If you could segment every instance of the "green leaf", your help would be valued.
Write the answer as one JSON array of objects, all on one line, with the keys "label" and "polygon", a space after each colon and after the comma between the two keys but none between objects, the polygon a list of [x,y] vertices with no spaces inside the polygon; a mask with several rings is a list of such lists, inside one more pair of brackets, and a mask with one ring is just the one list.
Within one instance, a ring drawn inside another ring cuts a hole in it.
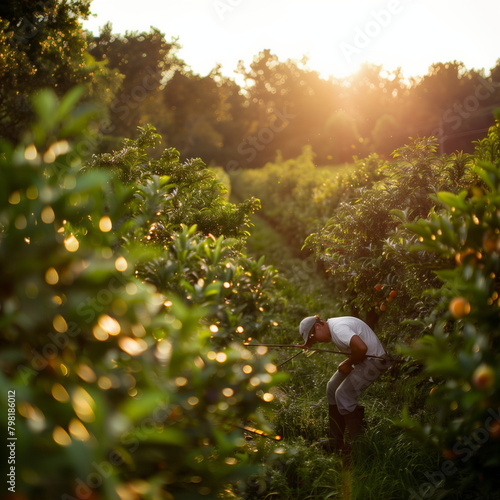
[{"label": "green leaf", "polygon": [[73,111],[77,104],[84,94],[86,90],[83,85],[78,85],[71,89],[65,94],[61,100],[57,114],[58,121],[69,115]]},{"label": "green leaf", "polygon": [[440,278],[438,279],[442,280],[444,282],[451,282],[455,280],[458,276],[458,274],[456,270],[449,270],[445,269],[443,270],[437,270],[433,272]]},{"label": "green leaf", "polygon": [[467,211],[468,207],[464,200],[466,199],[467,193],[466,191],[462,191],[458,196],[452,193],[443,191],[437,194],[438,199],[447,207],[458,209],[462,211]]},{"label": "green leaf", "polygon": [[58,102],[57,96],[52,90],[48,89],[43,89],[33,95],[32,99],[33,105],[38,116],[46,123],[53,123],[57,114]]},{"label": "green leaf", "polygon": [[[481,166],[475,167],[472,169],[474,173],[476,173],[485,183],[491,190],[495,190],[495,176],[493,172],[488,172],[484,167],[489,164],[486,164],[485,166],[484,162]],[[497,180],[498,182],[498,177]]]},{"label": "green leaf", "polygon": [[140,399],[131,398],[126,400],[124,404],[120,407],[120,412],[134,422],[141,420],[154,413],[159,407],[163,407],[166,405],[167,395],[159,391],[144,391],[144,392]]}]

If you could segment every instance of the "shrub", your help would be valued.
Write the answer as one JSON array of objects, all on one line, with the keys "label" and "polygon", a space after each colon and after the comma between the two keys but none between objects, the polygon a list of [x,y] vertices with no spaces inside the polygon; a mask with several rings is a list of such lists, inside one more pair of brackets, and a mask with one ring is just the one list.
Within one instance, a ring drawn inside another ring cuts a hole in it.
[{"label": "shrub", "polygon": [[[244,444],[243,428],[249,420],[266,429],[265,400],[270,386],[281,378],[267,355],[248,352],[240,340],[266,322],[265,310],[272,310],[272,284],[276,277],[273,269],[244,255],[241,251],[249,213],[254,202],[237,207],[222,200],[222,191],[200,162],[181,163],[173,150],[167,150],[159,161],[148,160],[146,152],[154,131],[146,127],[136,141],[127,141],[123,150],[106,158],[118,171],[102,168],[96,156],[90,168],[83,169],[79,149],[91,140],[87,126],[95,110],[76,105],[80,91],[76,89],[59,101],[49,90],[38,94],[33,102],[40,115],[26,141],[13,145],[3,141],[0,159],[0,301],[2,342],[0,382],[4,393],[15,395],[15,427],[8,418],[7,397],[2,400],[1,425],[16,436],[16,492],[31,498],[121,498],[139,493],[146,498],[199,498],[217,494],[227,481],[249,474],[248,459],[238,452]],[[198,214],[197,195],[217,187]],[[182,209],[190,223],[198,222],[209,234],[182,224]],[[193,183],[183,181],[183,175],[197,177]]]},{"label": "shrub", "polygon": [[481,181],[456,194],[445,190],[436,194],[435,200],[442,207],[429,217],[407,225],[419,238],[413,250],[437,257],[434,270],[442,283],[436,304],[426,321],[430,332],[412,346],[411,355],[425,366],[425,375],[436,380],[428,401],[437,408],[436,420],[426,426],[417,425],[407,416],[404,421],[419,437],[436,446],[442,453],[449,471],[435,490],[457,483],[456,479],[466,477],[467,489],[489,499],[498,488],[500,421],[498,411],[500,406],[499,335],[498,326],[500,315],[499,293],[500,253],[500,150],[499,123],[489,131],[487,137],[476,144],[476,149],[471,159],[471,168]]},{"label": "shrub", "polygon": [[433,277],[426,271],[426,260],[419,267],[414,256],[409,257],[405,248],[409,237],[402,229],[402,223],[424,217],[432,210],[434,202],[429,196],[440,186],[449,184],[448,177],[443,174],[460,160],[456,156],[442,157],[436,154],[437,147],[434,139],[418,139],[394,152],[395,161],[381,165],[381,178],[371,186],[360,190],[359,195],[340,204],[328,222],[319,232],[311,234],[306,241],[306,245],[313,249],[317,258],[321,260],[333,279],[335,288],[343,297],[345,310],[365,318],[373,327],[381,315],[390,315],[398,325],[401,317],[418,317],[419,312],[414,310],[416,305],[425,310],[421,298],[422,293]]}]

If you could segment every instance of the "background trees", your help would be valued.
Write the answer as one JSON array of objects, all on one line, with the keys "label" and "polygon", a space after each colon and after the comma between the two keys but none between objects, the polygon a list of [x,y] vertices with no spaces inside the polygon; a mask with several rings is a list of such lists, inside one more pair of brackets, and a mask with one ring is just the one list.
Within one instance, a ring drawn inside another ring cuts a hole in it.
[{"label": "background trees", "polygon": [[108,142],[114,141],[106,147],[117,146],[124,137],[130,137],[137,126],[144,126],[151,115],[156,114],[160,115],[160,120],[165,118],[158,107],[158,102],[160,98],[160,90],[172,71],[184,64],[176,58],[175,53],[177,46],[175,42],[167,43],[163,34],[154,28],[148,33],[127,33],[123,35],[114,35],[110,23],[103,27],[99,36],[87,36],[88,50],[89,54],[102,65],[120,75],[120,90],[110,102],[108,111],[109,119],[103,132]]},{"label": "background trees", "polygon": [[399,69],[390,73],[380,66],[364,65],[357,74],[343,79],[324,79],[307,67],[307,61],[281,61],[269,50],[262,51],[247,68],[242,63],[237,69],[239,85],[215,68],[206,76],[195,75],[175,54],[180,41],[167,41],[164,34],[153,28],[147,33],[114,34],[110,25],[105,26],[100,34],[82,33],[78,18],[88,16],[89,8],[86,2],[55,2],[6,3],[1,10],[3,56],[0,65],[3,84],[0,121],[4,137],[18,137],[30,116],[27,90],[50,86],[62,93],[77,82],[89,82],[88,94],[107,110],[108,118],[101,121],[101,150],[109,152],[119,144],[120,138],[131,137],[137,127],[152,123],[166,141],[176,145],[183,156],[203,158],[228,169],[257,167],[272,159],[278,149],[285,158],[297,157],[305,144],[311,146],[317,163],[322,165],[350,161],[353,155],[361,157],[374,152],[386,156],[408,137],[435,135],[443,152],[459,149],[470,151],[470,142],[482,135],[492,123],[492,109],[499,100],[498,71],[493,67],[489,75],[465,68],[461,62],[439,62],[430,67],[427,75],[408,81]]},{"label": "background trees", "polygon": [[89,3],[85,1],[66,2],[52,1],[23,1],[7,0],[0,8],[0,81],[0,136],[14,140],[29,129],[29,123],[33,117],[30,96],[39,89],[52,88],[61,96],[78,83],[86,83],[87,98],[109,106],[118,87],[118,73],[95,61],[87,52],[87,43],[79,20],[89,15]]}]

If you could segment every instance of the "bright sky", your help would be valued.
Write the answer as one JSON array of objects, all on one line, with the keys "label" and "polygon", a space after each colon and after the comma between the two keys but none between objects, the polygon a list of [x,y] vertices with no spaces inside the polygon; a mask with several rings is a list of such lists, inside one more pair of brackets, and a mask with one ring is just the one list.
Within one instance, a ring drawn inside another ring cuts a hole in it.
[{"label": "bright sky", "polygon": [[222,72],[233,78],[238,61],[243,60],[247,66],[254,56],[264,49],[269,49],[283,61],[289,58],[299,60],[305,55],[309,58],[308,67],[318,71],[324,76],[344,77],[355,72],[364,61],[382,65],[387,71],[401,67],[406,77],[426,74],[429,66],[435,62],[461,61],[470,69],[485,69],[487,75],[500,57],[500,45],[498,41],[498,21],[500,17],[500,0],[187,0],[92,0],[91,11],[97,15],[84,22],[84,27],[96,33],[109,20],[115,33],[130,31],[149,31],[151,25],[164,33],[167,41],[177,36],[182,49],[177,54],[197,73],[205,75],[218,63],[222,64]]}]

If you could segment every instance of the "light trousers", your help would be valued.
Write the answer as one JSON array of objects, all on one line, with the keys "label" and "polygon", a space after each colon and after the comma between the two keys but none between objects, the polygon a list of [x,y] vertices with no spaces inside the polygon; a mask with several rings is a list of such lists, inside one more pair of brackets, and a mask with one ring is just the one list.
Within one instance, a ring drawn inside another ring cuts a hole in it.
[{"label": "light trousers", "polygon": [[358,403],[358,398],[365,389],[382,375],[389,368],[390,364],[388,356],[382,359],[374,358],[366,358],[360,363],[354,366],[354,369],[347,375],[341,373],[337,370],[327,384],[327,397],[329,405],[336,405],[340,414],[345,415],[355,410]]}]

